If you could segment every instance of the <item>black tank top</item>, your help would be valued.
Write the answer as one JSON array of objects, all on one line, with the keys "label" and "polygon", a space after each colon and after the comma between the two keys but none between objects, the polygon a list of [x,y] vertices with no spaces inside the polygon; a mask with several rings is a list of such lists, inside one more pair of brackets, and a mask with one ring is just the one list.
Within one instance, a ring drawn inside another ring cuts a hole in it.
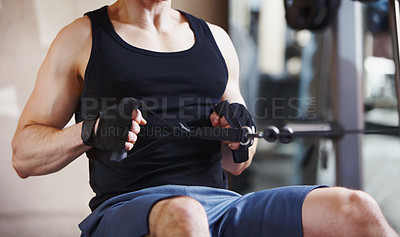
[{"label": "black tank top", "polygon": [[[209,119],[211,106],[219,101],[225,89],[228,76],[227,67],[208,26],[204,21],[186,13],[181,12],[187,19],[195,36],[195,42],[193,46],[186,50],[175,52],[157,52],[138,48],[125,42],[115,31],[107,13],[107,6],[100,9],[87,13],[91,20],[93,40],[90,58],[85,72],[84,85],[79,104],[75,114],[76,121],[80,123],[87,114],[92,114],[126,97],[133,97],[143,100],[149,108],[171,123],[185,122],[189,127],[211,126]],[[90,202],[88,206],[93,210],[104,201],[114,196],[144,188],[168,184],[205,186],[221,188],[227,188],[227,181],[221,165],[221,159],[220,142],[198,140],[193,138],[181,138],[175,137],[167,139],[155,149],[138,155],[129,155],[156,139],[148,134],[140,134],[132,151],[128,152],[128,157],[120,162],[110,161],[111,157],[122,155],[121,152],[111,152],[99,150],[94,148],[88,151],[90,178],[90,184],[96,195]],[[147,126],[164,126],[162,122],[143,108],[142,113],[148,122]],[[157,135],[165,135],[161,132]]]}]

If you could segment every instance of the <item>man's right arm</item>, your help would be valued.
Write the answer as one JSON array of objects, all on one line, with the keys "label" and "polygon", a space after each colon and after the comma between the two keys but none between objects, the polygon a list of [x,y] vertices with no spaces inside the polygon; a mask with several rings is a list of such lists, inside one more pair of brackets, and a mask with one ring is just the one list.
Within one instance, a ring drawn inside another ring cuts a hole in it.
[{"label": "man's right arm", "polygon": [[41,175],[55,172],[63,168],[91,147],[84,145],[80,136],[82,127],[82,123],[63,129],[73,115],[83,87],[83,74],[91,51],[91,26],[90,21],[87,17],[83,17],[61,30],[52,44],[39,70],[35,86],[33,91],[21,115],[12,143],[13,154],[12,161],[14,167],[19,176],[23,178],[34,175]]}]

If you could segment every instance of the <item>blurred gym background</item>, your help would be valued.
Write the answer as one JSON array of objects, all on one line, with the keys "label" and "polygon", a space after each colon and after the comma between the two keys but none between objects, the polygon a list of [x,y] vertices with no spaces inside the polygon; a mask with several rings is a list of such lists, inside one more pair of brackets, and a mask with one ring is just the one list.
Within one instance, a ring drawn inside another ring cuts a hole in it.
[{"label": "blurred gym background", "polygon": [[[78,224],[90,213],[88,203],[93,194],[88,184],[88,164],[86,156],[82,156],[58,173],[39,177],[31,177],[25,180],[18,178],[11,165],[11,141],[20,114],[33,88],[37,72],[50,44],[59,30],[86,12],[114,2],[110,0],[0,0],[0,149],[3,155],[0,161],[0,237],[25,236],[79,236]],[[221,26],[229,32],[235,45],[241,64],[241,88],[249,109],[255,117],[259,128],[271,125],[282,126],[289,123],[306,128],[324,128],[336,120],[335,112],[340,104],[339,98],[352,98],[350,93],[342,94],[336,90],[338,52],[343,45],[336,43],[345,37],[339,33],[344,21],[334,19],[330,25],[316,31],[294,29],[287,25],[283,0],[172,0],[173,6]],[[242,194],[257,190],[295,184],[326,184],[330,185],[355,183],[354,188],[361,188],[375,197],[391,225],[400,233],[400,142],[398,136],[378,135],[360,135],[355,138],[359,150],[345,158],[341,152],[343,139],[316,138],[298,139],[290,144],[268,143],[260,141],[253,165],[239,177],[230,177],[231,188]],[[359,51],[354,60],[361,65],[359,69],[362,85],[359,89],[362,108],[349,108],[361,111],[361,116],[356,118],[364,128],[398,128],[398,122],[392,42],[389,29],[387,0],[366,4],[342,0],[339,16],[345,15],[343,4],[358,9],[360,14],[354,24],[357,35],[348,37],[349,42],[360,40]],[[338,164],[338,157],[350,163],[356,159],[357,163],[355,180],[349,180],[349,171],[341,169],[347,164]],[[348,77],[349,84],[357,78]],[[354,91],[355,98],[358,92]]]}]

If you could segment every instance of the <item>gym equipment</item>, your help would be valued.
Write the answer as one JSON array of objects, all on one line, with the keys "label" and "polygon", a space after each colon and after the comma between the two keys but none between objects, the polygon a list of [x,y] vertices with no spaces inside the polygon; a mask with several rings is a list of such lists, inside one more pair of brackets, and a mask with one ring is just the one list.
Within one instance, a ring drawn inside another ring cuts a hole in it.
[{"label": "gym equipment", "polygon": [[[254,121],[251,115],[245,107],[244,105],[236,103],[230,103],[227,101],[221,101],[212,108],[214,112],[221,116],[225,117],[229,125],[233,128],[244,128],[241,134],[243,135],[249,133],[255,132],[256,126]],[[240,163],[244,162],[248,160],[248,148],[253,145],[253,140],[247,138],[247,141],[240,140],[239,150],[232,150],[233,158],[235,163]]]},{"label": "gym equipment", "polygon": [[388,6],[388,1],[386,0],[381,1],[367,5],[366,9],[367,9],[367,29],[373,33],[378,33],[387,32],[389,31],[389,27]]},{"label": "gym equipment", "polygon": [[[132,112],[137,109],[139,105],[135,99],[131,98],[124,98],[120,104],[115,104],[102,111],[99,112],[95,115],[88,115],[83,122],[81,136],[84,144],[103,150],[115,150],[124,149],[127,138],[132,125]],[[95,126],[98,119],[99,119],[98,127],[95,132]]]},{"label": "gym equipment", "polygon": [[228,101],[223,101],[213,106],[213,111],[220,115],[225,117],[231,128],[209,127],[203,127],[191,128],[182,122],[175,125],[160,116],[146,106],[142,101],[132,98],[125,98],[120,104],[129,103],[129,104],[134,103],[133,107],[136,109],[140,106],[146,109],[146,111],[152,114],[165,124],[166,127],[156,127],[146,126],[142,127],[142,132],[145,134],[152,134],[153,138],[158,136],[158,139],[129,155],[132,156],[155,148],[168,137],[179,137],[196,138],[205,140],[224,141],[231,141],[240,142],[239,150],[232,150],[233,158],[235,163],[241,163],[248,160],[248,148],[253,145],[253,140],[246,139],[246,134],[250,134],[255,132],[255,124],[250,114],[243,105],[235,103],[230,104]]},{"label": "gym equipment", "polygon": [[372,3],[380,1],[381,0],[351,0],[354,1],[358,1],[364,3]]},{"label": "gym equipment", "polygon": [[244,138],[241,139],[246,141],[246,139],[250,140],[256,138],[262,138],[269,142],[279,141],[282,143],[287,144],[293,141],[297,137],[326,137],[335,138],[344,136],[350,134],[368,134],[395,135],[400,134],[400,129],[369,130],[361,129],[357,129],[347,130],[341,129],[321,131],[294,131],[291,127],[287,126],[279,129],[273,126],[268,126],[263,132],[251,133],[244,134]]},{"label": "gym equipment", "polygon": [[[130,154],[130,156],[156,148],[163,140],[169,137],[178,137],[195,138],[205,140],[222,141],[239,142],[240,146],[239,150],[233,152],[234,163],[241,163],[248,160],[248,148],[253,144],[254,140],[261,138],[268,142],[274,142],[278,141],[284,144],[292,143],[296,137],[323,137],[338,138],[350,134],[400,134],[400,129],[370,130],[363,130],[359,129],[351,130],[346,130],[339,128],[322,131],[309,131],[303,130],[299,131],[295,131],[289,126],[279,128],[275,126],[268,126],[263,132],[255,132],[255,125],[250,115],[246,109],[235,109],[236,105],[230,106],[229,101],[223,101],[212,108],[220,115],[225,117],[231,128],[209,127],[201,127],[191,128],[181,122],[175,125],[164,119],[146,106],[142,101],[132,98],[125,98],[120,104],[128,103],[128,107],[137,109],[140,106],[148,112],[152,114],[165,124],[165,128],[145,126],[141,129],[146,133],[159,138],[144,147]],[[163,131],[159,135],[150,132],[153,130]],[[330,127],[339,127],[331,125]]]},{"label": "gym equipment", "polygon": [[399,43],[400,31],[400,4],[399,0],[389,0],[389,20],[392,39],[393,49],[393,56],[395,64],[395,76],[396,86],[397,102],[399,117],[399,123],[400,121],[400,71],[399,73],[400,65],[400,47]]},{"label": "gym equipment", "polygon": [[[285,0],[284,4],[286,12],[285,18],[286,16],[287,23],[292,29],[297,30],[301,30],[305,29],[313,31],[316,31],[324,29],[330,24],[332,23],[336,16],[340,6],[341,0]],[[375,14],[374,18],[368,19],[374,26],[380,29],[387,27],[387,20],[385,14],[387,9],[381,9],[384,4],[380,4],[377,6],[371,6],[370,9]],[[374,3],[380,0],[351,0],[354,1],[358,1],[364,3]]]},{"label": "gym equipment", "polygon": [[335,18],[337,14],[338,10],[340,6],[341,0],[285,0],[284,3],[286,14],[285,15],[287,23],[292,29],[299,30],[308,29],[306,30],[316,31],[321,30],[327,27]]}]

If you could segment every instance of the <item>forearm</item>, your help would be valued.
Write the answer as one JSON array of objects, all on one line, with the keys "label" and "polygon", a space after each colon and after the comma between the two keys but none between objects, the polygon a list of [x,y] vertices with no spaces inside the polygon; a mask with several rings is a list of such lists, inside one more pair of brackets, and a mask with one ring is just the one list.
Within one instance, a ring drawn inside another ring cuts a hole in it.
[{"label": "forearm", "polygon": [[232,152],[227,145],[227,144],[222,143],[221,148],[222,156],[222,160],[221,158],[223,168],[227,171],[234,175],[240,175],[245,169],[249,167],[252,161],[254,154],[255,154],[258,141],[256,140],[255,140],[253,145],[249,149],[249,157],[248,161],[241,163],[234,163],[233,158]]},{"label": "forearm", "polygon": [[23,127],[18,130],[12,142],[13,154],[12,161],[15,169],[21,178],[25,178],[29,176],[43,175],[55,172],[63,168],[90,148],[83,144],[80,135],[82,127],[82,123],[80,123],[62,130],[48,126],[36,124]]}]

